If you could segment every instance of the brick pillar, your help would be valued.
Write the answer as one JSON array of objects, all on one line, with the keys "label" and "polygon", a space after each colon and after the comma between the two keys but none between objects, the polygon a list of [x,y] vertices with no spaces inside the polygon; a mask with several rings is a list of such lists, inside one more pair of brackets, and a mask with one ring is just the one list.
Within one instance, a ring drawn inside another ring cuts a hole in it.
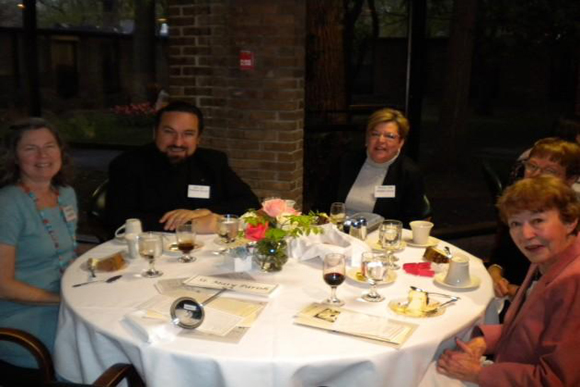
[{"label": "brick pillar", "polygon": [[[228,154],[231,165],[259,197],[275,196],[302,201],[303,178],[304,69],[305,5],[304,0],[169,0],[170,49],[169,61],[170,71],[170,98],[190,101],[199,106],[207,118],[206,129],[202,137],[202,146],[222,150]],[[251,70],[240,70],[239,56],[241,50],[252,51],[256,66]]]}]

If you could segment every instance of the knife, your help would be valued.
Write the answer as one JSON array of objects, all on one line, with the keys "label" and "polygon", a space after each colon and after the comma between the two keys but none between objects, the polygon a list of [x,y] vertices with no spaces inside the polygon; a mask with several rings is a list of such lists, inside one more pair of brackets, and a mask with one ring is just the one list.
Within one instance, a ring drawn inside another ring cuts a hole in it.
[{"label": "knife", "polygon": [[89,284],[104,282],[107,283],[111,283],[121,278],[123,276],[121,275],[116,275],[105,280],[101,280],[91,281],[86,282],[72,285],[74,287],[78,287],[83,286]]}]

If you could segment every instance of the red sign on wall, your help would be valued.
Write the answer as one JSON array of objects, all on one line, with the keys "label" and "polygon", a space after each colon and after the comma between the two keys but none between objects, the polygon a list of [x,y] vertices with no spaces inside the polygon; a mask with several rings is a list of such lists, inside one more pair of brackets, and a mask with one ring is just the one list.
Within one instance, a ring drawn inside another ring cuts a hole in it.
[{"label": "red sign on wall", "polygon": [[255,66],[255,64],[254,53],[250,51],[245,50],[241,50],[240,53],[240,70],[253,70]]}]

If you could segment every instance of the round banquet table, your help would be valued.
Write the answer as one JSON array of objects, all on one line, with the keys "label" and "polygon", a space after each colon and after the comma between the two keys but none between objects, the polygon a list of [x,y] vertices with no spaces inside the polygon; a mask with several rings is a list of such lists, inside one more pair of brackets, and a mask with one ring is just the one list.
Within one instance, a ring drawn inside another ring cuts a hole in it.
[{"label": "round banquet table", "polygon": [[[83,255],[68,268],[62,280],[62,297],[55,351],[55,365],[58,374],[70,381],[91,383],[110,365],[121,362],[132,363],[149,386],[376,386],[415,386],[419,383],[430,363],[444,348],[453,346],[454,337],[468,339],[474,324],[493,321],[498,315],[488,305],[493,298],[492,283],[481,260],[441,240],[438,247],[448,246],[453,253],[460,252],[470,257],[470,272],[481,279],[480,287],[467,291],[447,289],[435,283],[433,278],[416,276],[397,269],[397,279],[391,284],[379,287],[386,300],[379,303],[368,303],[359,298],[369,287],[348,279],[338,288],[337,296],[346,302],[343,308],[418,324],[418,328],[400,348],[354,337],[294,324],[293,316],[309,304],[323,301],[331,291],[322,279],[320,258],[300,262],[291,258],[280,273],[263,273],[254,268],[250,273],[257,281],[280,285],[269,298],[261,297],[268,303],[255,322],[238,343],[230,343],[178,336],[172,339],[147,343],[124,323],[125,314],[135,311],[136,306],[158,294],[154,285],[158,279],[180,278],[201,274],[218,274],[233,268],[223,256],[214,253],[219,247],[214,235],[197,236],[204,248],[193,251],[198,260],[193,263],[179,263],[175,254],[163,255],[155,264],[165,275],[155,279],[141,278],[140,273],[148,265],[144,259],[129,260],[129,265],[119,272],[124,277],[113,283],[100,283],[74,288],[73,284],[89,280],[89,275],[83,266],[89,257],[100,258],[120,250],[126,250],[124,243],[114,240],[98,246]],[[387,307],[389,299],[406,297],[410,285],[437,292],[460,296],[461,300],[437,317],[415,318],[397,315]],[[407,246],[403,251],[396,253],[400,263],[421,261],[425,249]],[[371,246],[377,240],[376,232],[369,235],[367,241]],[[97,275],[102,279],[118,273],[105,273]],[[223,297],[236,297],[236,293],[228,292]],[[404,230],[404,237],[410,237],[410,230]]]}]

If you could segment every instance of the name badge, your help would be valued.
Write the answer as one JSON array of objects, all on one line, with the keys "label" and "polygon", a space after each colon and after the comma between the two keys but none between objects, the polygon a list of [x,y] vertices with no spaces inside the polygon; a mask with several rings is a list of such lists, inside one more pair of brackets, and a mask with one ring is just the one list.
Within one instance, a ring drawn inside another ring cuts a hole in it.
[{"label": "name badge", "polygon": [[209,199],[210,197],[210,186],[200,185],[188,185],[188,197],[190,198]]},{"label": "name badge", "polygon": [[375,186],[375,198],[395,198],[396,194],[396,186],[394,185],[382,185],[380,186]]},{"label": "name badge", "polygon": [[62,211],[63,211],[65,219],[68,222],[72,222],[76,220],[77,220],[77,215],[73,207],[74,206],[68,205],[62,207]]}]

